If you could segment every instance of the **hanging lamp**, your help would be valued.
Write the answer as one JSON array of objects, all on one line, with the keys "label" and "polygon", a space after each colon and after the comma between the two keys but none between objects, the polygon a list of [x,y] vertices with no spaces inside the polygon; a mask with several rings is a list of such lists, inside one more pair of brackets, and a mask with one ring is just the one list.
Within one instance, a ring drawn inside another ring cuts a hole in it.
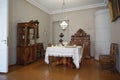
[{"label": "hanging lamp", "polygon": [[[68,23],[64,20],[60,23],[60,27],[64,30],[68,27]],[[63,0],[62,7],[65,8],[65,0]]]}]

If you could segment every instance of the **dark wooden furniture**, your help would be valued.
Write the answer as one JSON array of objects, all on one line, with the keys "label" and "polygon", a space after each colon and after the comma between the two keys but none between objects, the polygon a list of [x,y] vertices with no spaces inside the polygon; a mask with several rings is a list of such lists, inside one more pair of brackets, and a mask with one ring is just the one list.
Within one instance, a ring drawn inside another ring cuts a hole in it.
[{"label": "dark wooden furniture", "polygon": [[45,51],[43,43],[37,43],[37,53],[39,58],[44,58],[45,54]]},{"label": "dark wooden furniture", "polygon": [[75,45],[79,46],[79,45],[84,47],[83,50],[83,58],[90,58],[90,35],[87,34],[84,30],[80,29],[75,33],[75,34],[71,36],[70,46],[71,45]]},{"label": "dark wooden furniture", "polygon": [[24,65],[28,63],[30,63],[36,60],[37,60],[37,54],[36,49],[37,51],[36,46],[36,42],[38,35],[38,26],[39,22],[37,20],[35,21],[26,22],[22,23],[18,23],[17,28],[17,64],[24,64]]},{"label": "dark wooden furniture", "polygon": [[103,69],[110,69],[115,70],[116,68],[116,55],[118,51],[118,44],[114,43],[111,43],[110,50],[110,54],[108,55],[100,55],[99,58],[100,63]]},{"label": "dark wooden furniture", "polygon": [[[83,46],[83,55],[81,64],[83,64],[83,59],[86,58],[90,58],[90,35],[89,35],[84,31],[81,29],[79,29],[75,34],[71,36],[71,40],[69,45],[72,45]],[[74,66],[74,65],[71,58],[69,58],[63,57],[63,58],[57,61],[52,63],[54,65],[62,64],[66,64],[70,67],[73,68]]]},{"label": "dark wooden furniture", "polygon": [[52,66],[60,65],[61,64],[69,66],[67,67],[74,68],[75,67],[72,61],[72,58],[64,57],[60,57],[62,58],[58,57],[56,58],[59,59],[54,62],[52,62]]}]

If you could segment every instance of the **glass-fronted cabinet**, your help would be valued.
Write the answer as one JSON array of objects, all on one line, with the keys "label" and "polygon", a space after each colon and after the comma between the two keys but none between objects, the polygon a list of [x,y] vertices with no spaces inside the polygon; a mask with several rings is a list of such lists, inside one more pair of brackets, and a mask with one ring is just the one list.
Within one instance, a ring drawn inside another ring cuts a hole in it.
[{"label": "glass-fronted cabinet", "polygon": [[37,57],[37,53],[36,50],[37,52],[36,47],[37,49],[36,45],[37,47],[36,41],[39,36],[38,35],[38,26],[39,22],[37,20],[35,21],[32,20],[29,22],[18,23],[17,28],[17,64],[24,64],[24,65],[28,63],[30,63],[36,61]]}]

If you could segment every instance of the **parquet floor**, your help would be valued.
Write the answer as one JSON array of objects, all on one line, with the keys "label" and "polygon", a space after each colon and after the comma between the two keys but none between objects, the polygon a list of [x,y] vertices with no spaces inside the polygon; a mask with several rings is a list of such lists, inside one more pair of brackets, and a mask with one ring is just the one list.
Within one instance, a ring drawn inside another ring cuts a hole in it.
[{"label": "parquet floor", "polygon": [[44,60],[38,60],[38,61],[31,64],[25,65],[27,66],[16,65],[9,68],[9,73],[5,74],[0,74],[0,80],[120,80],[120,74],[116,73],[118,72],[113,72],[108,70],[104,70],[100,68],[99,62],[96,61],[92,59],[93,60],[88,60],[90,59],[86,60],[85,61],[83,65],[81,65],[80,69],[72,69],[64,65],[54,66],[49,65],[45,64]]}]

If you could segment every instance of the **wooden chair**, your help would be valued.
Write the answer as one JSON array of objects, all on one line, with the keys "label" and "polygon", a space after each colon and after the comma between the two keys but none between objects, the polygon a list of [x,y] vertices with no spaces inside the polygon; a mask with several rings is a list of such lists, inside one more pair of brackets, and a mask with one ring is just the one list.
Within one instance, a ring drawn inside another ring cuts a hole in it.
[{"label": "wooden chair", "polygon": [[43,58],[45,55],[45,50],[43,44],[44,43],[37,43],[37,50],[38,56],[39,58]]},{"label": "wooden chair", "polygon": [[[49,59],[50,63],[57,61],[59,58],[58,57],[50,56],[49,55]],[[51,47],[55,45],[51,43],[49,43],[48,42],[47,47]]]},{"label": "wooden chair", "polygon": [[99,58],[100,63],[103,69],[107,69],[114,70],[116,69],[116,55],[118,51],[118,44],[114,43],[111,43],[110,50],[110,55],[100,55]]}]

